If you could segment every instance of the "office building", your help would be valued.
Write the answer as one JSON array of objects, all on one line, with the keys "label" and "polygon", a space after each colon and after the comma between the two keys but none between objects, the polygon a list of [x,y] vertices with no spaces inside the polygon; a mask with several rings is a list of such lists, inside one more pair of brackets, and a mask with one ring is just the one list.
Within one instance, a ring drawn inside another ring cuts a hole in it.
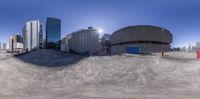
[{"label": "office building", "polygon": [[23,32],[24,38],[24,49],[27,51],[35,50],[41,48],[42,40],[41,41],[42,37],[42,31],[43,33],[42,28],[42,26],[39,20],[31,20],[33,21],[26,22],[25,26],[24,26],[23,30],[24,34]]},{"label": "office building", "polygon": [[9,39],[9,50],[12,51],[13,51],[13,43],[14,41],[13,36],[10,36]]},{"label": "office building", "polygon": [[48,17],[46,23],[46,43],[45,45],[47,49],[60,50],[61,46],[61,20],[56,18],[52,18]]},{"label": "office building", "polygon": [[24,48],[24,46],[23,41],[24,41],[22,36],[18,34],[13,35],[15,36],[10,36],[9,45],[9,50],[13,52],[22,52]]}]

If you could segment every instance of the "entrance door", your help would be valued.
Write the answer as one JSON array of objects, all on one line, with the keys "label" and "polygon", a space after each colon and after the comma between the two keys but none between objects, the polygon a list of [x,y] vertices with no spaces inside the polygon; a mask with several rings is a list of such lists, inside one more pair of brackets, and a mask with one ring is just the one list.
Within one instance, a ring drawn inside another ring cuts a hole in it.
[{"label": "entrance door", "polygon": [[140,48],[138,47],[127,47],[126,49],[126,53],[133,54],[139,54],[140,52]]}]

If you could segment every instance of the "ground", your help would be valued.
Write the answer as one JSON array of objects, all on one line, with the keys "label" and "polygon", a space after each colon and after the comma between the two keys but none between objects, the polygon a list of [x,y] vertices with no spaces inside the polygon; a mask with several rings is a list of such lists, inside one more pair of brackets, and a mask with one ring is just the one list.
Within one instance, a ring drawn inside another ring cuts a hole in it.
[{"label": "ground", "polygon": [[61,52],[49,50],[39,50],[21,56],[13,57],[6,54],[0,54],[0,99],[95,99],[158,99],[199,99],[200,95],[200,60],[195,59],[196,56],[195,53],[175,52],[165,53],[166,57],[161,57],[160,54],[148,55],[129,55],[129,54],[109,56],[93,56],[87,57],[76,55],[68,54]]}]

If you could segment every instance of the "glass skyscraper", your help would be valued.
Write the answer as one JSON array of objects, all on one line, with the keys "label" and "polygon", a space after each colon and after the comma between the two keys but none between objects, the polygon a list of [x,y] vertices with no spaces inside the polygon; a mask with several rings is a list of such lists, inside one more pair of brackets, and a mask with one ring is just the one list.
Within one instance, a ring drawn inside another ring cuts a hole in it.
[{"label": "glass skyscraper", "polygon": [[61,42],[61,20],[56,18],[52,18],[48,17],[46,23],[46,48],[49,49],[60,50]]}]

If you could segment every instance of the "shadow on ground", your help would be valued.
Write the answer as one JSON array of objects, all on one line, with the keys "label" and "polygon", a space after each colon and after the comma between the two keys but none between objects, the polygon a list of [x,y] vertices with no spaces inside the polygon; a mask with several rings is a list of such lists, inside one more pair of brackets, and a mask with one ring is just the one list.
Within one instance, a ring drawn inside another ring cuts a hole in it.
[{"label": "shadow on ground", "polygon": [[62,52],[52,50],[48,50],[44,49],[43,50],[39,50],[35,51],[25,54],[18,56],[16,56],[14,57],[24,62],[32,64],[37,66],[48,67],[63,67],[70,66],[70,64],[73,64],[78,62],[85,58],[85,56],[76,55],[74,54],[70,54]]}]

